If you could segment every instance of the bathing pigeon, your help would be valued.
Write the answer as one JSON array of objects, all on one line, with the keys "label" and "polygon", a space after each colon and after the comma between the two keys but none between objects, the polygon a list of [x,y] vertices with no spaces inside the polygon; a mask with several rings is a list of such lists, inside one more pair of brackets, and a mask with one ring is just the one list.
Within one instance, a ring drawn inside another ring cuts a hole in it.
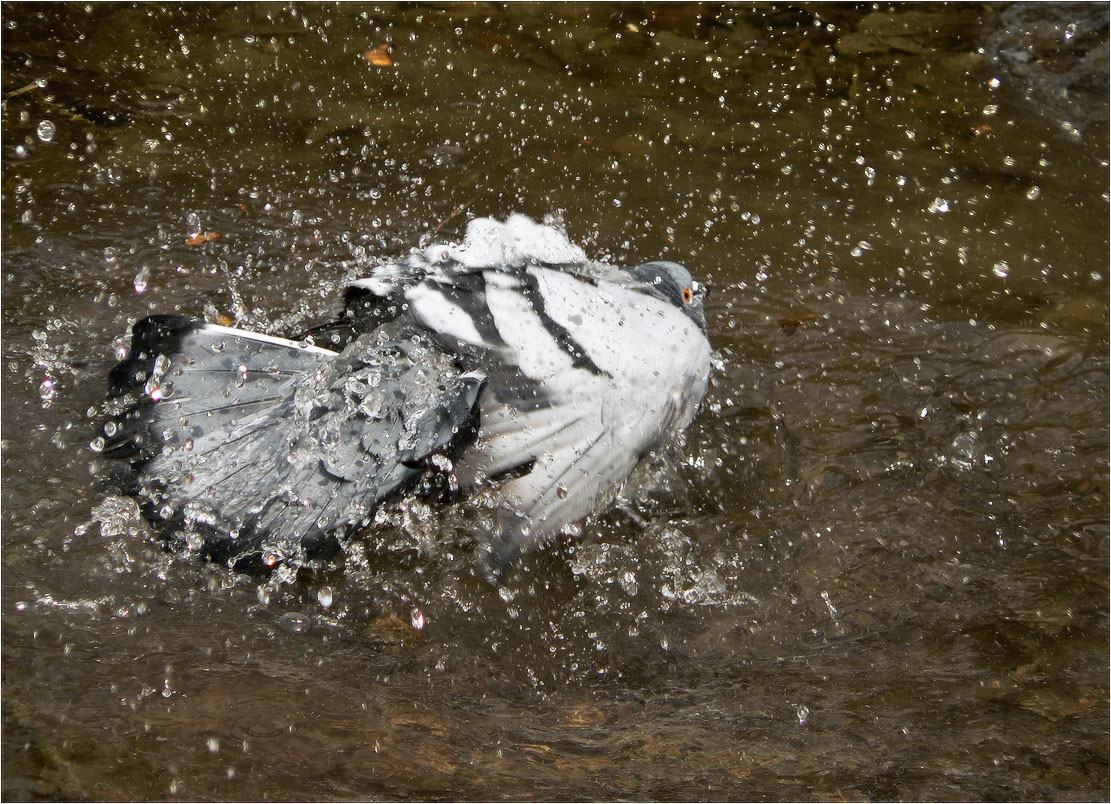
[{"label": "bathing pigeon", "polygon": [[516,214],[505,221],[473,219],[461,244],[432,246],[377,269],[348,287],[343,316],[292,341],[175,316],[152,316],[134,324],[129,352],[111,372],[109,395],[116,412],[104,427],[104,453],[134,461],[140,495],[156,517],[178,524],[207,554],[240,564],[277,562],[334,551],[345,536],[369,525],[378,505],[409,490],[430,471],[446,471],[463,490],[488,482],[498,489],[493,526],[476,538],[480,568],[494,584],[519,555],[604,506],[644,455],[692,421],[706,391],[711,359],[701,302],[706,290],[677,262],[650,262],[627,270],[591,261],[559,231]]}]

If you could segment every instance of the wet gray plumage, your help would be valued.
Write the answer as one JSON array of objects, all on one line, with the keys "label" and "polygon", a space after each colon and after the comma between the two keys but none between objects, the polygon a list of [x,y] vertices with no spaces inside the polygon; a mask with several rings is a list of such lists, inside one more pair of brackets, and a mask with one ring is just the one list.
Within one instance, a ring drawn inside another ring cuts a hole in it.
[{"label": "wet gray plumage", "polygon": [[[655,262],[624,270],[587,262],[571,246],[570,260],[548,265],[535,258],[550,255],[506,248],[426,251],[381,268],[349,287],[343,317],[312,332],[310,340],[335,346],[334,350],[175,317],[151,317],[134,325],[130,353],[112,372],[110,394],[122,399],[139,393],[141,400],[106,425],[106,453],[139,461],[140,493],[152,509],[202,535],[210,552],[222,556],[282,556],[321,549],[369,523],[378,504],[411,488],[431,464],[451,462],[459,484],[466,489],[483,480],[501,482],[493,530],[477,537],[480,566],[493,582],[518,555],[606,504],[642,457],[692,420],[706,390],[710,361],[699,286],[679,263]],[[478,220],[469,228],[504,238],[536,224],[512,217],[506,224]]]}]

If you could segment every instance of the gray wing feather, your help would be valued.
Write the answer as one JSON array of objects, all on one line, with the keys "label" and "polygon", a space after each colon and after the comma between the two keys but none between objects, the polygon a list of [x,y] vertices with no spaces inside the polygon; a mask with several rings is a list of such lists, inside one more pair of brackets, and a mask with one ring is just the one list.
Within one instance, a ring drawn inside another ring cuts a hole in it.
[{"label": "gray wing feather", "polygon": [[210,553],[234,555],[263,548],[283,555],[365,524],[378,503],[418,479],[432,453],[456,450],[471,439],[482,375],[460,372],[447,356],[418,343],[359,338],[340,354],[254,334],[178,319],[137,323],[131,353],[112,376],[116,396],[139,391],[144,398],[110,425],[113,450],[143,457],[139,488],[149,504],[204,535]]}]

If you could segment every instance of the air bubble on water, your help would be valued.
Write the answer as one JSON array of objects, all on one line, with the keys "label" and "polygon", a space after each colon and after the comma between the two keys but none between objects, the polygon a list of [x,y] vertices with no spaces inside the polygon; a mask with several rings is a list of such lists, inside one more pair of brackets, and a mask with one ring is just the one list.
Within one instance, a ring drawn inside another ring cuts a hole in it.
[{"label": "air bubble on water", "polygon": [[1039,186],[1034,185],[1027,191],[1026,196],[1028,200],[1036,200],[1039,196],[1041,191]]},{"label": "air bubble on water", "polygon": [[291,217],[291,222],[293,226],[300,226],[303,220],[303,214],[298,210],[293,210]]},{"label": "air bubble on water", "polygon": [[208,750],[213,753],[218,753],[220,746],[220,740],[216,737],[209,737],[206,743]]},{"label": "air bubble on water", "polygon": [[1009,275],[1010,267],[1006,261],[998,261],[993,267],[993,274],[1000,278],[1005,278]]},{"label": "air bubble on water", "polygon": [[187,549],[193,552],[198,552],[202,550],[204,546],[204,540],[200,533],[193,532],[189,532],[186,537],[186,543]]},{"label": "air bubble on water", "polygon": [[810,712],[810,710],[804,705],[798,705],[796,708],[796,715],[800,725],[806,725]]},{"label": "air bubble on water", "polygon": [[619,582],[622,589],[627,595],[631,597],[636,596],[638,590],[638,586],[636,576],[631,570],[626,570],[620,577]]},{"label": "air bubble on water", "polygon": [[56,126],[51,120],[43,120],[38,125],[36,129],[36,134],[39,140],[45,143],[53,142],[56,134]]},{"label": "air bubble on water", "polygon": [[418,631],[422,630],[425,626],[427,621],[425,617],[419,608],[412,607],[410,621],[413,628]]},{"label": "air bubble on water", "polygon": [[986,116],[992,116],[996,114],[998,110],[998,106],[994,104],[987,104],[983,109],[983,114]]},{"label": "air bubble on water", "polygon": [[106,443],[104,437],[97,437],[90,442],[89,446],[92,451],[97,453],[102,452],[104,448]]},{"label": "air bubble on water", "polygon": [[147,266],[143,266],[135,276],[133,282],[136,293],[142,294],[148,289],[150,278],[150,271]]},{"label": "air bubble on water", "polygon": [[328,609],[332,604],[334,599],[333,589],[329,586],[322,586],[317,593],[317,599],[321,606]]},{"label": "air bubble on water", "polygon": [[931,203],[928,208],[929,213],[939,214],[948,213],[950,209],[948,201],[937,196]]}]

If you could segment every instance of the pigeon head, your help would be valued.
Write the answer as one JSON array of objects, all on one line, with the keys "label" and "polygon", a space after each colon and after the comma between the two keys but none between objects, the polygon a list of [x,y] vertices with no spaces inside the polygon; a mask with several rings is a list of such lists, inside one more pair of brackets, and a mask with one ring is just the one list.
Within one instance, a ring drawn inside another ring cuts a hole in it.
[{"label": "pigeon head", "polygon": [[681,264],[668,261],[654,261],[628,269],[632,277],[647,287],[644,291],[658,296],[672,303],[695,321],[705,333],[706,321],[702,303],[708,291],[705,285],[694,280],[689,271]]}]

